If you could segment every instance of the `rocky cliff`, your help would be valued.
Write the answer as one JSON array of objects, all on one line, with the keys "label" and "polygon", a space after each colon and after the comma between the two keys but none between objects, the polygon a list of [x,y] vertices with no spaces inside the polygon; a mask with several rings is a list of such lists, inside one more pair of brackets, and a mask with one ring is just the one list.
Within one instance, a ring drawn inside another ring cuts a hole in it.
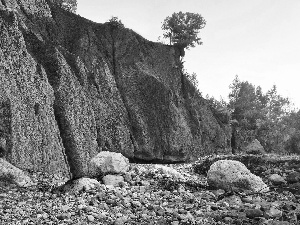
[{"label": "rocky cliff", "polygon": [[206,154],[217,152],[225,153],[230,147],[229,128],[216,118],[205,101],[181,72],[179,56],[179,50],[174,47],[148,41],[131,30],[111,24],[98,24],[53,6],[50,0],[0,0],[0,137],[7,142],[2,154],[9,162],[23,169],[52,171],[67,174],[70,170],[73,177],[85,176],[88,172],[87,163],[98,152],[104,150],[120,152],[132,160],[175,162],[190,160]]}]

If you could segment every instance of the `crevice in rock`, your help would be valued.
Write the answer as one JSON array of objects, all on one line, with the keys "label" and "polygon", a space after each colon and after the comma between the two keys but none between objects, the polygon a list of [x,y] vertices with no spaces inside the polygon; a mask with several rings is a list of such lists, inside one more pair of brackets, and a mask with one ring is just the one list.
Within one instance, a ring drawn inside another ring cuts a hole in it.
[{"label": "crevice in rock", "polygon": [[139,159],[141,158],[131,157],[133,158],[129,158],[129,162],[131,163],[146,164],[176,164],[185,163],[185,161],[184,160],[180,161],[174,161],[168,160],[170,161],[163,159],[159,159],[147,160]]},{"label": "crevice in rock", "polygon": [[40,107],[41,106],[37,103],[35,103],[34,108],[35,114],[36,116],[39,115]]},{"label": "crevice in rock", "polygon": [[116,37],[115,30],[119,28],[112,27],[110,27],[110,34],[112,42],[112,70],[116,83],[117,88],[119,91],[121,99],[127,112],[129,122],[128,127],[128,128],[130,135],[130,139],[135,153],[137,150],[136,141],[135,141],[133,133],[134,128],[132,126],[132,119],[129,108],[128,107],[125,98],[123,94],[122,88],[120,84],[119,75],[117,72],[116,57]]},{"label": "crevice in rock", "polygon": [[56,106],[54,106],[54,113],[55,119],[57,123],[59,131],[59,135],[60,134],[58,138],[61,142],[63,145],[63,150],[62,152],[64,157],[65,163],[69,170],[69,177],[73,177],[71,172],[72,170],[72,165],[71,161],[70,161],[67,153],[69,148],[68,143],[65,137],[64,128],[60,115],[60,114]]},{"label": "crevice in rock", "polygon": [[11,107],[11,103],[9,99],[8,99],[0,103],[0,138],[4,139],[2,140],[3,143],[5,139],[5,147],[4,144],[3,145],[1,150],[0,148],[0,157],[9,157],[11,153],[12,147],[11,134],[12,114]]}]

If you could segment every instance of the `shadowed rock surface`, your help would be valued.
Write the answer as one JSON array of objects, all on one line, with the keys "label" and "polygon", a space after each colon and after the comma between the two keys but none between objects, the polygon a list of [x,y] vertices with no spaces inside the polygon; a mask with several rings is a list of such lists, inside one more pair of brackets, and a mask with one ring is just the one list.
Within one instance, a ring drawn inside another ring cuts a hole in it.
[{"label": "shadowed rock surface", "polygon": [[8,161],[22,169],[41,170],[68,174],[71,170],[72,177],[76,178],[88,175],[88,161],[100,151],[119,152],[134,161],[144,160],[151,162],[179,162],[191,160],[210,153],[228,153],[230,146],[230,128],[215,117],[208,105],[182,73],[180,68],[179,51],[176,47],[168,46],[148,41],[131,30],[109,24],[97,24],[56,7],[46,0],[0,0],[0,25],[1,29],[0,46],[0,136],[6,139],[6,151],[4,156]]}]

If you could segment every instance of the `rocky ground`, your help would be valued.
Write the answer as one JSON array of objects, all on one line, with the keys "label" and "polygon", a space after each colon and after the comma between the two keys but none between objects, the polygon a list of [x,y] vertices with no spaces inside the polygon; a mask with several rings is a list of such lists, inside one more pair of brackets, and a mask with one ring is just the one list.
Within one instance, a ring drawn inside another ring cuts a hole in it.
[{"label": "rocky ground", "polygon": [[[44,173],[30,173],[31,178],[38,185],[26,188],[17,187],[4,181],[0,182],[0,224],[123,224],[256,224],[300,224],[300,192],[299,159],[296,160],[292,159],[271,164],[264,163],[253,167],[255,171],[270,187],[270,191],[262,194],[257,193],[227,192],[220,190],[212,190],[207,184],[205,173],[205,166],[209,165],[209,160],[199,162],[195,164],[181,164],[163,165],[175,169],[178,173],[170,173],[154,164],[130,164],[130,170],[124,176],[125,182],[120,183],[120,187],[106,186],[102,183],[99,188],[74,194],[53,192],[54,188],[63,183],[63,178],[56,175],[52,176]],[[202,169],[198,165],[202,164]]]}]

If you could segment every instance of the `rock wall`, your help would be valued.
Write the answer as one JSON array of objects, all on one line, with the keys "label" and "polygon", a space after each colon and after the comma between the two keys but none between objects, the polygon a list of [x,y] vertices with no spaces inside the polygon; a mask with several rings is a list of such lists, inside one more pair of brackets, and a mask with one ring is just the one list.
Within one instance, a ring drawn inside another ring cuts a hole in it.
[{"label": "rock wall", "polygon": [[221,152],[226,153],[230,148],[230,127],[218,121],[205,101],[181,72],[179,57],[179,50],[174,47],[148,41],[131,30],[109,24],[98,24],[53,6],[50,0],[0,0],[0,58],[0,136],[5,138],[7,144],[4,157],[13,164],[23,169],[52,171],[68,174],[70,170],[73,177],[81,177],[88,174],[87,162],[101,150],[119,152],[133,160],[143,160],[157,162],[175,162],[192,160],[202,155]]}]

